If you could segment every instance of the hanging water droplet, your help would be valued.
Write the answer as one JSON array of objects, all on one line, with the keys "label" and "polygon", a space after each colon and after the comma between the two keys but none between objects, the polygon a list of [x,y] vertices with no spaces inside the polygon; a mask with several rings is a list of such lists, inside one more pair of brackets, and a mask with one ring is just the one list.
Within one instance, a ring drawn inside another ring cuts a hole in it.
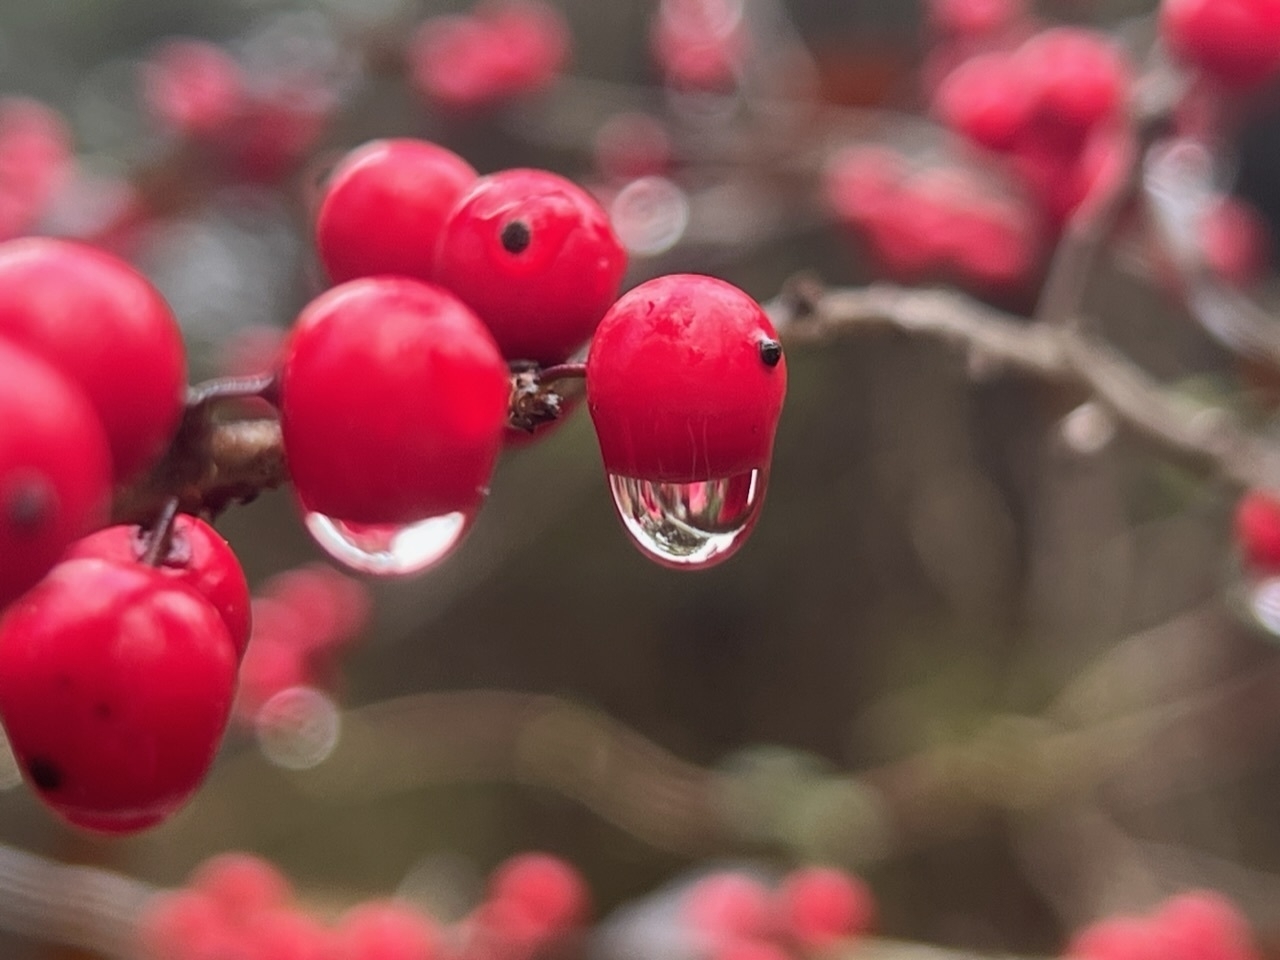
[{"label": "hanging water droplet", "polygon": [[347,523],[313,512],[306,515],[304,522],[314,541],[336,561],[358,572],[380,576],[401,576],[421,572],[442,560],[461,542],[470,528],[475,513],[457,511],[405,525],[368,525]]},{"label": "hanging water droplet", "polygon": [[260,751],[274,765],[293,770],[311,769],[330,757],[338,742],[341,724],[340,714],[334,702],[321,691],[305,686],[295,686],[277,692],[261,707],[253,721]]},{"label": "hanging water droplet", "polygon": [[680,569],[706,568],[727,559],[745,541],[758,517],[765,494],[767,473],[758,469],[732,477],[691,483],[667,483],[610,475],[609,480],[613,500],[624,526],[642,552],[658,563]]}]

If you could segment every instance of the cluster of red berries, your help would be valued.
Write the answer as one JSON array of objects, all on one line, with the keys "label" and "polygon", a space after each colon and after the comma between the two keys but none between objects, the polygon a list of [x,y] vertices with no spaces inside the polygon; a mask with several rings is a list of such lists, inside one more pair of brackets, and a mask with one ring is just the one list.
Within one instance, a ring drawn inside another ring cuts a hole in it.
[{"label": "cluster of red berries", "polygon": [[882,273],[903,283],[938,277],[996,293],[1018,289],[1032,276],[1042,255],[1042,227],[1028,205],[992,190],[980,177],[963,169],[936,167],[916,171],[905,156],[885,146],[850,147],[830,157],[825,174],[826,203],[839,221],[865,239],[871,257]]},{"label": "cluster of red berries", "polygon": [[282,67],[282,60],[246,64],[216,43],[194,39],[173,39],[159,46],[143,65],[140,79],[143,102],[156,125],[181,142],[199,149],[203,157],[214,161],[233,178],[273,183],[294,170],[320,139],[338,102],[338,92],[318,70],[300,69],[295,62]]},{"label": "cluster of red berries", "polygon": [[1193,891],[1169,898],[1150,914],[1142,916],[1118,916],[1099,921],[1078,932],[1062,955],[1068,960],[1203,960],[1259,960],[1260,956],[1246,919],[1235,905],[1221,895],[1211,891]]},{"label": "cluster of red berries", "polygon": [[1128,136],[1125,113],[1133,76],[1126,57],[1106,35],[1081,28],[1060,27],[1040,31],[1013,48],[997,47],[980,52],[959,63],[941,80],[933,94],[933,112],[942,122],[978,146],[1005,156],[1010,170],[1024,186],[1050,224],[1061,224],[1084,202],[1122,170]]},{"label": "cluster of red berries", "polygon": [[234,716],[238,721],[251,727],[264,705],[280,692],[298,687],[330,689],[336,680],[337,661],[366,627],[372,601],[367,586],[326,566],[313,564],[286,571],[271,577],[252,599],[252,632],[241,668]]},{"label": "cluster of red berries", "polygon": [[428,17],[418,28],[406,52],[412,86],[428,105],[450,113],[465,113],[494,107],[547,89],[561,73],[570,55],[570,31],[560,11],[540,0],[484,0],[468,13]]},{"label": "cluster of red berries", "polygon": [[702,877],[685,891],[681,903],[681,921],[692,937],[699,956],[709,960],[781,960],[825,952],[840,944],[848,945],[871,932],[877,907],[870,889],[860,878],[834,868],[806,867],[791,871],[773,888],[748,873],[722,870]]},{"label": "cluster of red berries", "polygon": [[246,854],[224,854],[213,858],[194,872],[184,888],[157,896],[147,907],[139,923],[139,939],[144,960],[277,960],[283,956],[305,960],[528,960],[579,931],[591,912],[586,883],[572,866],[549,854],[529,853],[515,856],[497,867],[490,877],[485,898],[466,918],[446,926],[406,901],[372,900],[351,909],[330,926],[298,904],[288,882],[270,863]]},{"label": "cluster of red berries", "polygon": [[626,254],[598,203],[573,183],[543,170],[516,169],[479,177],[462,159],[435,144],[400,139],[370,144],[351,153],[333,173],[318,214],[317,243],[327,270],[338,285],[305,307],[285,345],[280,376],[282,432],[295,488],[313,533],[330,552],[357,568],[380,573],[405,573],[434,563],[461,539],[484,496],[507,429],[511,366],[555,367],[592,339],[585,371],[588,401],[624,521],[650,553],[679,565],[726,557],[757,515],[786,380],[780,343],[761,307],[740,291],[711,277],[684,275],[657,278],[614,301],[626,266]]}]

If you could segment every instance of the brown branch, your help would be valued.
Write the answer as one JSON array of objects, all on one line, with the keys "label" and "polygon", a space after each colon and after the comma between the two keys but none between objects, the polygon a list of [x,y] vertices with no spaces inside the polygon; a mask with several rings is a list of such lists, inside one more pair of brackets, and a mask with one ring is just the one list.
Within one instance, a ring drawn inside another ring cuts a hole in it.
[{"label": "brown branch", "polygon": [[1192,400],[1158,383],[1125,357],[1071,325],[1033,323],[956,293],[875,285],[866,288],[821,290],[811,279],[797,281],[766,307],[789,343],[820,343],[867,332],[890,331],[941,341],[965,352],[978,366],[1000,368],[1077,388],[1083,397],[1099,400],[1128,428],[1165,455],[1198,472],[1215,475],[1237,487],[1280,489],[1280,450],[1249,431],[1228,411]]}]

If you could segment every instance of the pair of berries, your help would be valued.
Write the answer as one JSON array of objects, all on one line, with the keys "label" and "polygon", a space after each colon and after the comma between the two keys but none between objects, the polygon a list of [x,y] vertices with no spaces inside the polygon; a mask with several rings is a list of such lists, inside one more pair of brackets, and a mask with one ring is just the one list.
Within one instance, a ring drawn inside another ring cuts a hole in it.
[{"label": "pair of berries", "polygon": [[0,421],[7,426],[0,434],[0,607],[31,586],[49,569],[70,542],[105,522],[112,485],[134,478],[161,454],[176,428],[183,409],[186,382],[184,345],[175,319],[159,293],[130,265],[92,248],[58,240],[26,239],[0,245]]},{"label": "pair of berries", "polygon": [[1150,957],[1172,960],[1258,960],[1261,956],[1244,915],[1231,901],[1214,891],[1191,891],[1167,899],[1153,912],[1144,916],[1119,916],[1101,920],[1078,932],[1062,955],[1069,960],[1127,960]]},{"label": "pair of berries", "polygon": [[18,763],[42,800],[71,824],[106,832],[128,832],[151,826],[173,813],[191,796],[208,771],[227,724],[235,688],[237,668],[249,640],[250,610],[246,580],[230,547],[208,525],[190,516],[178,516],[169,530],[158,529],[149,535],[132,526],[109,527],[71,545],[63,560],[34,587],[10,605],[0,622],[0,714]]}]

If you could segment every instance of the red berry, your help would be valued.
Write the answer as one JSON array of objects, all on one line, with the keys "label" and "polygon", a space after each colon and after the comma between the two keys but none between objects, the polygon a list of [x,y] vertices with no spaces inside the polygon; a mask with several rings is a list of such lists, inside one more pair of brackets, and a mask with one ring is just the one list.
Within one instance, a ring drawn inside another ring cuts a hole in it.
[{"label": "red berry", "polygon": [[907,162],[903,156],[888,148],[877,146],[849,147],[835,154],[827,163],[824,175],[824,190],[827,202],[838,220],[853,227],[863,227],[884,218],[900,200],[902,184],[908,173]]},{"label": "red berry", "polygon": [[1069,144],[1078,143],[1091,128],[1116,115],[1124,105],[1131,80],[1129,67],[1123,55],[1105,35],[1081,28],[1061,27],[1043,31],[1027,41],[1014,56],[1022,65],[1018,72],[1028,87],[1038,118],[1047,129],[1039,129],[1032,134],[1038,137],[1065,138]]},{"label": "red berry", "polygon": [[403,524],[456,512],[474,511],[483,498],[502,440],[510,394],[509,374],[488,331],[467,307],[444,290],[407,278],[381,277],[356,280],[330,290],[303,309],[287,341],[280,380],[283,441],[297,495],[309,510],[353,524]]},{"label": "red berry", "polygon": [[508,907],[519,916],[529,930],[542,937],[559,935],[573,930],[585,921],[590,909],[590,899],[585,882],[574,867],[557,857],[540,853],[526,853],[508,859],[494,871],[489,884],[489,897],[491,901]]},{"label": "red berry", "polygon": [[786,387],[786,365],[776,333],[762,308],[740,289],[710,276],[666,275],[640,285],[621,297],[604,318],[591,345],[587,365],[588,402],[607,471],[623,476],[677,483],[723,478],[767,468]]},{"label": "red berry", "polygon": [[[249,640],[251,619],[249,588],[242,568],[230,545],[210,526],[198,518],[180,514],[174,520],[168,549],[159,559],[157,570],[183,582],[207,599],[224,619],[238,656],[242,656]],[[135,526],[123,525],[104,529],[72,544],[64,558],[95,558],[127,566],[140,563],[147,551],[149,540],[145,529]]]},{"label": "red berry", "polygon": [[1261,85],[1280,71],[1280,0],[1163,0],[1160,12],[1160,29],[1162,37],[1172,52],[1226,86],[1245,89]]},{"label": "red berry", "polygon": [[1264,573],[1280,572],[1280,500],[1262,491],[1252,491],[1245,494],[1237,505],[1234,525],[1236,540],[1248,565]]},{"label": "red berry", "polygon": [[1207,211],[1200,221],[1200,241],[1206,263],[1222,280],[1241,287],[1253,286],[1265,280],[1269,272],[1271,260],[1271,240],[1268,226],[1264,218],[1245,201],[1235,197],[1225,197]]},{"label": "red berry", "polygon": [[155,896],[146,903],[138,922],[138,938],[144,960],[224,960],[238,955],[234,951],[239,945],[236,935],[216,901],[203,892],[184,889]]},{"label": "red berry", "polygon": [[432,279],[437,241],[445,220],[457,200],[478,177],[473,168],[453,152],[429,142],[409,139],[372,141],[348,154],[331,175],[318,216],[315,238],[329,277],[335,282],[380,274],[397,274],[425,280]]},{"label": "red berry", "polygon": [[1008,54],[993,53],[968,58],[945,77],[935,92],[933,109],[939,118],[951,128],[979,145],[996,150],[1009,149],[1030,121],[1034,104],[1033,97],[1018,59]]},{"label": "red berry", "polygon": [[259,857],[245,853],[230,852],[218,855],[204,862],[192,875],[189,882],[191,888],[209,897],[228,920],[239,923],[262,912],[288,906],[292,902],[293,892],[288,881],[273,864]]},{"label": "red berry", "polygon": [[603,210],[585,191],[559,176],[540,170],[516,169],[482,177],[460,201],[447,221],[437,250],[437,281],[467,303],[489,327],[505,358],[551,364],[561,362],[590,337],[616,295],[626,267],[626,255]]},{"label": "red berry", "polygon": [[864,934],[871,928],[875,912],[874,899],[869,888],[858,878],[836,869],[814,867],[794,871],[785,878],[776,894],[776,902],[781,924],[788,936],[806,950],[823,950],[840,940]]},{"label": "red berry", "polygon": [[750,36],[740,6],[731,0],[662,0],[650,30],[650,49],[656,63],[668,82],[680,89],[716,92],[731,90],[737,83],[745,67],[750,47]]},{"label": "red berry", "polygon": [[980,40],[1007,29],[1025,17],[1027,12],[1024,0],[928,0],[926,17],[930,26],[950,39],[969,40]]},{"label": "red berry", "polygon": [[1166,900],[1154,918],[1169,942],[1168,960],[1258,960],[1259,956],[1247,920],[1236,905],[1226,898],[1212,891],[1192,891]]},{"label": "red berry", "polygon": [[406,904],[393,901],[364,903],[347,912],[340,921],[336,932],[337,960],[434,960],[441,955],[440,932],[425,915]]},{"label": "red berry", "polygon": [[77,558],[56,566],[43,581],[12,605],[0,623],[0,712],[17,760],[42,799],[70,823],[117,833],[156,823],[177,810],[196,789],[211,764],[226,725],[235,684],[235,648],[219,613],[193,589],[153,568]]},{"label": "red berry", "polygon": [[1064,956],[1070,960],[1170,960],[1167,940],[1159,924],[1148,918],[1114,917],[1096,922],[1078,932],[1064,952]]},{"label": "red berry", "polygon": [[186,381],[184,345],[175,319],[159,292],[139,273],[122,260],[87,246],[56,239],[20,239],[0,246],[0,335],[42,356],[84,391],[106,429],[116,481],[132,476],[156,459],[169,441],[183,411]]},{"label": "red berry", "polygon": [[332,932],[315,919],[299,911],[290,909],[277,909],[258,915],[247,933],[244,953],[240,955],[246,960],[339,960],[337,940]]},{"label": "red berry", "polygon": [[732,872],[717,872],[699,880],[685,894],[681,915],[699,937],[715,944],[766,937],[772,933],[772,917],[769,892],[763,884],[748,875]]},{"label": "red berry", "polygon": [[211,139],[226,132],[245,104],[245,83],[240,66],[234,58],[219,46],[205,41],[180,39],[168,41],[157,50],[144,66],[142,75],[144,95],[149,110],[160,123],[181,136],[197,139]]},{"label": "red berry", "polygon": [[34,585],[57,561],[68,545],[106,520],[111,491],[110,457],[102,425],[81,392],[42,360],[0,339],[0,424],[6,425],[0,431],[0,608]]},{"label": "red berry", "polygon": [[64,185],[73,166],[73,157],[70,131],[59,114],[38,101],[15,97],[0,99],[0,240],[7,240],[26,233],[46,214],[59,191]]}]

